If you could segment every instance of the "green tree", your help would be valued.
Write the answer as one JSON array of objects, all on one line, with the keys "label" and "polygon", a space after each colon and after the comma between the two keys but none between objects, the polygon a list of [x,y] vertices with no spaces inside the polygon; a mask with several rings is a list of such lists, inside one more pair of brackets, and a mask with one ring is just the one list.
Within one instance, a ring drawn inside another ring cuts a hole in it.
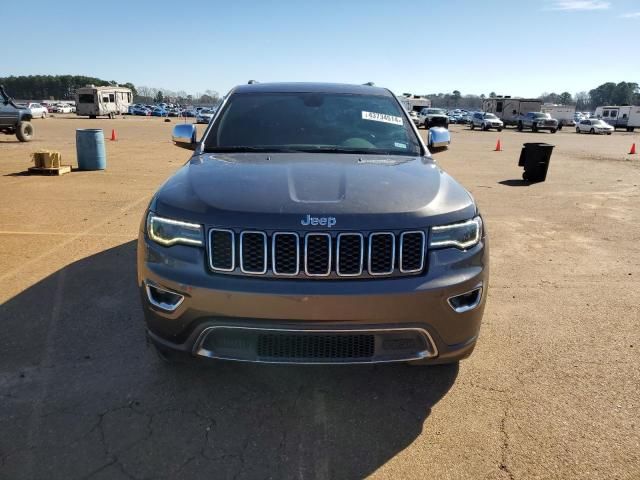
[{"label": "green tree", "polygon": [[163,102],[164,98],[163,94],[161,90],[158,90],[157,93],[154,98],[155,103],[159,103]]},{"label": "green tree", "polygon": [[491,93],[490,91],[489,97],[492,98],[496,98],[497,94],[496,93],[492,91]]},{"label": "green tree", "polygon": [[559,98],[560,104],[565,105],[570,105],[574,103],[572,95],[568,92],[564,91],[566,92],[561,93]]}]

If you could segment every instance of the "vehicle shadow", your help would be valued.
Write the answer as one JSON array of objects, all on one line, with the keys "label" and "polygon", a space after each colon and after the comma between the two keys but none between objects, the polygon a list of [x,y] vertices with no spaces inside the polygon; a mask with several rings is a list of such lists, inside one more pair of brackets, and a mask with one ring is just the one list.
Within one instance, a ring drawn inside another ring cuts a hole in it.
[{"label": "vehicle shadow", "polygon": [[498,183],[502,185],[514,187],[518,187],[527,186],[527,187],[533,184],[533,182],[529,182],[521,179],[510,179],[506,180],[500,181]]},{"label": "vehicle shadow", "polygon": [[5,478],[311,478],[364,478],[375,471],[419,437],[434,405],[450,390],[458,374],[458,364],[429,368],[400,365],[368,366],[280,366],[194,361],[176,365],[164,364],[145,343],[145,333],[135,277],[135,245],[132,241],[70,264],[15,296],[0,307],[0,324],[4,325],[0,343],[0,396],[4,405],[0,413],[0,450]]}]

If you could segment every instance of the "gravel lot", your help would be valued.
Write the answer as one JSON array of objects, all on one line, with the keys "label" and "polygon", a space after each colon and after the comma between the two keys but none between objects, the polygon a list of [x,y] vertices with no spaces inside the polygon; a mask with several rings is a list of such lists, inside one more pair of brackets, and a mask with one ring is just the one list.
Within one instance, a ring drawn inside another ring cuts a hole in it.
[{"label": "gravel lot", "polygon": [[[452,125],[452,148],[436,155],[438,162],[476,195],[491,237],[491,288],[479,344],[471,358],[457,366],[417,368],[403,366],[293,367],[214,363],[166,366],[145,346],[143,321],[135,284],[135,239],[143,211],[152,193],[190,154],[170,144],[171,124],[156,118],[92,120],[60,116],[34,122],[37,140],[23,145],[10,136],[0,138],[0,479],[284,478],[321,479],[389,478],[558,479],[639,479],[640,467],[640,156],[627,155],[632,142],[640,143],[640,134],[618,132],[611,136],[578,135],[570,128],[558,133],[479,132]],[[117,129],[118,142],[107,142],[108,168],[105,172],[76,172],[60,177],[25,176],[30,153],[41,148],[57,150],[75,166],[75,128]],[[556,145],[546,183],[523,186],[517,160],[523,141],[548,141]],[[493,152],[498,135],[505,151]]]}]

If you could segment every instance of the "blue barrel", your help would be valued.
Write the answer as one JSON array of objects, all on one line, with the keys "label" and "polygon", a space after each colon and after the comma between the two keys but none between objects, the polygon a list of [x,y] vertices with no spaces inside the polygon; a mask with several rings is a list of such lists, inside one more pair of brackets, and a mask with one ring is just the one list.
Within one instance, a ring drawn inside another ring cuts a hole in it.
[{"label": "blue barrel", "polygon": [[106,158],[103,129],[76,129],[76,147],[78,168],[81,170],[104,170],[106,167]]}]

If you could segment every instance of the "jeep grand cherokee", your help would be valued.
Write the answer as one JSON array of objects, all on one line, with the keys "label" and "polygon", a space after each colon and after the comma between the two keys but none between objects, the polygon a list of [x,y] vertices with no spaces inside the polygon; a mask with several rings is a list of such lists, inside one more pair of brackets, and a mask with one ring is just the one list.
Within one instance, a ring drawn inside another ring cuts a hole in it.
[{"label": "jeep grand cherokee", "polygon": [[236,87],[226,97],[198,143],[194,125],[184,123],[174,128],[173,141],[196,152],[155,194],[142,221],[138,243],[138,278],[149,338],[163,357],[183,354],[229,360],[280,363],[367,363],[403,361],[421,364],[454,362],[471,354],[477,340],[487,292],[488,272],[488,244],[481,217],[471,194],[436,165],[408,114],[389,90],[371,86],[327,84],[252,84]]}]

